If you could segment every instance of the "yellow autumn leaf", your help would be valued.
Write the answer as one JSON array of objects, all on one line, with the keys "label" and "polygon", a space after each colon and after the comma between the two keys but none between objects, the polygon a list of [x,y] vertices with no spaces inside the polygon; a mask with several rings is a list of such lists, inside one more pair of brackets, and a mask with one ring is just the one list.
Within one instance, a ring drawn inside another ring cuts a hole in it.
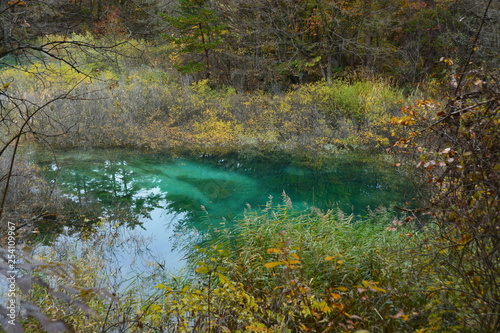
[{"label": "yellow autumn leaf", "polygon": [[162,311],[162,307],[156,304],[152,304],[149,308],[149,311],[154,312],[160,312]]},{"label": "yellow autumn leaf", "polygon": [[273,268],[279,265],[283,265],[285,263],[281,262],[270,262],[265,264],[264,263],[264,267],[269,268]]},{"label": "yellow autumn leaf", "polygon": [[291,265],[296,264],[300,264],[300,261],[298,260],[287,260],[286,263]]},{"label": "yellow autumn leaf", "polygon": [[209,268],[206,266],[202,266],[198,267],[195,271],[197,273],[201,274],[205,274],[209,272]]},{"label": "yellow autumn leaf", "polygon": [[221,274],[218,274],[219,280],[222,284],[228,284],[230,283],[229,279],[225,276]]},{"label": "yellow autumn leaf", "polygon": [[383,293],[387,293],[387,290],[384,289],[374,285],[369,288],[371,289],[369,290]]},{"label": "yellow autumn leaf", "polygon": [[336,257],[332,256],[327,256],[323,259],[326,261],[330,261],[334,259]]}]

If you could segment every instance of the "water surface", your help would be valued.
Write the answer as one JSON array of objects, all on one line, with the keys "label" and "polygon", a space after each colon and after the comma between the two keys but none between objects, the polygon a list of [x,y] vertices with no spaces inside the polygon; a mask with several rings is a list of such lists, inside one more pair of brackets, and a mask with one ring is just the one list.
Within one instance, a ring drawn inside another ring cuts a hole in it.
[{"label": "water surface", "polygon": [[[166,269],[177,269],[182,267],[182,252],[176,245],[196,242],[202,234],[211,228],[231,227],[246,209],[258,209],[270,201],[279,204],[283,193],[290,197],[295,207],[302,209],[313,206],[323,209],[340,208],[347,213],[364,214],[369,207],[388,206],[405,201],[411,190],[403,174],[382,156],[349,153],[319,163],[303,162],[287,155],[265,156],[208,156],[174,157],[163,154],[142,153],[125,150],[76,150],[57,153],[55,161],[52,157],[38,158],[49,180],[56,183],[79,213],[67,216],[67,224],[56,230],[51,226],[51,235],[91,232],[96,225],[111,223],[148,240],[147,248],[159,266]],[[131,253],[123,255],[124,260],[133,261]]]}]

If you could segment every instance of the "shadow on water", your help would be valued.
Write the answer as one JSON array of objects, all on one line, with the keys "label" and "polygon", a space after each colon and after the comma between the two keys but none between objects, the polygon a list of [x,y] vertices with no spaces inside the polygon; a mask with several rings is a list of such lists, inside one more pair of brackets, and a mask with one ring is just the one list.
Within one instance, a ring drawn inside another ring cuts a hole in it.
[{"label": "shadow on water", "polygon": [[299,209],[312,206],[322,209],[339,208],[347,213],[365,214],[367,207],[387,206],[402,202],[413,192],[402,173],[381,157],[352,153],[338,156],[313,166],[305,164],[288,155],[253,158],[235,155],[194,157],[175,157],[166,155],[120,150],[75,150],[57,153],[56,163],[52,157],[38,156],[38,163],[43,169],[48,180],[57,184],[67,200],[63,221],[56,229],[51,221],[46,221],[50,227],[44,228],[42,220],[39,225],[39,237],[50,242],[63,233],[72,236],[94,232],[105,223],[118,225],[152,240],[148,247],[154,249],[165,262],[159,264],[175,268],[182,266],[179,262],[182,255],[175,245],[196,242],[201,234],[221,225],[231,226],[248,207],[257,208],[264,206],[272,195],[275,203],[280,203],[281,196],[284,191]]}]

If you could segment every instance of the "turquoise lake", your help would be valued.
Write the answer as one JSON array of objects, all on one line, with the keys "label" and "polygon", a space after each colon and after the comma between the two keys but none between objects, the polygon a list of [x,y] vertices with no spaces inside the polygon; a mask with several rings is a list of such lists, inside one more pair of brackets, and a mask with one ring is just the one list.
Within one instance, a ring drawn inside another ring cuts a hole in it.
[{"label": "turquoise lake", "polygon": [[[338,155],[325,161],[305,161],[283,154],[270,156],[252,155],[202,156],[176,157],[164,154],[142,153],[134,150],[78,150],[59,152],[53,156],[37,157],[49,182],[56,183],[70,205],[75,206],[66,216],[67,223],[56,228],[52,226],[46,237],[62,239],[94,230],[97,225],[110,224],[119,225],[122,233],[133,234],[141,239],[137,246],[147,248],[153,261],[163,269],[174,270],[182,268],[183,246],[196,243],[208,230],[215,228],[230,228],[247,209],[259,209],[271,200],[275,204],[280,204],[283,192],[291,199],[296,209],[306,209],[311,206],[323,209],[339,208],[348,214],[365,214],[369,208],[401,204],[410,198],[413,188],[403,172],[392,164],[386,156],[351,152]],[[130,255],[125,254],[118,260],[122,266],[129,266]],[[132,247],[121,244],[123,252]]]}]

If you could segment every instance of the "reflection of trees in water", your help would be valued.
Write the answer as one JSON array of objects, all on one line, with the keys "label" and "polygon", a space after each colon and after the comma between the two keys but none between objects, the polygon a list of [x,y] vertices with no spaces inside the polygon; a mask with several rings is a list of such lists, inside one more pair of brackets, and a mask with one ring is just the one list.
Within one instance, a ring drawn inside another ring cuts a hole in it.
[{"label": "reflection of trees in water", "polygon": [[75,196],[78,202],[92,201],[100,203],[103,207],[118,206],[122,206],[131,207],[138,214],[146,212],[150,204],[154,204],[155,200],[154,195],[149,194],[144,198],[137,195],[143,190],[143,186],[137,180],[131,170],[128,170],[127,164],[122,161],[115,162],[111,161],[105,161],[102,166],[83,164],[79,166],[67,176],[63,176],[60,180],[65,189]]},{"label": "reflection of trees in water", "polygon": [[53,253],[44,253],[48,257],[54,257],[55,260],[72,262],[77,266],[84,264],[88,268],[88,263],[92,263],[92,275],[99,276],[100,283],[111,292],[122,292],[126,290],[131,293],[130,285],[131,279],[137,283],[137,292],[141,295],[150,296],[151,291],[158,281],[166,278],[168,273],[165,261],[150,248],[153,239],[136,232],[125,226],[112,223],[105,223],[96,227],[95,231],[84,239],[68,236],[59,237],[50,248],[38,248],[37,253],[42,254],[46,251]]},{"label": "reflection of trees in water", "polygon": [[408,190],[408,184],[404,184],[405,177],[393,169],[387,167],[388,163],[374,156],[362,157],[358,155],[339,157],[314,168],[305,167],[290,157],[276,160],[272,157],[254,160],[233,156],[206,158],[198,163],[183,159],[178,162],[168,158],[152,158],[148,156],[136,155],[129,159],[122,156],[112,156],[106,161],[99,161],[96,154],[82,162],[77,158],[65,158],[62,168],[51,168],[57,175],[57,180],[63,192],[68,194],[64,222],[55,229],[47,228],[46,232],[61,233],[65,224],[70,232],[90,232],[102,221],[102,217],[131,228],[142,226],[144,219],[151,219],[151,213],[158,208],[169,214],[180,216],[170,228],[180,235],[189,234],[191,229],[204,234],[212,227],[219,228],[221,224],[230,225],[235,217],[242,213],[248,203],[253,209],[264,205],[271,194],[278,199],[284,190],[298,208],[303,208],[303,202],[324,209],[339,207],[347,212],[362,213],[366,206],[389,205],[396,200],[400,200]]},{"label": "reflection of trees in water", "polygon": [[94,232],[104,219],[132,228],[142,225],[141,219],[150,218],[151,211],[156,208],[161,208],[160,203],[163,199],[163,194],[144,190],[144,186],[135,176],[133,171],[129,169],[125,161],[107,161],[102,162],[84,163],[75,162],[60,169],[54,167],[52,172],[47,170],[48,177],[55,178],[61,190],[64,194],[63,210],[55,221],[42,217],[38,222],[39,238],[47,242],[53,240],[66,229],[67,234],[80,234],[84,236]]},{"label": "reflection of trees in water", "polygon": [[[221,179],[199,179],[184,175],[175,177],[147,172],[137,169],[124,160],[89,161],[79,162],[66,159],[59,169],[53,166],[47,172],[48,178],[55,178],[65,196],[64,209],[58,219],[62,223],[42,219],[39,224],[40,237],[47,241],[53,240],[66,229],[67,234],[80,234],[87,235],[95,231],[104,219],[131,228],[142,227],[144,219],[151,219],[151,212],[155,209],[163,209],[166,214],[174,214],[183,217],[178,219],[172,229],[181,234],[186,234],[191,229],[206,230],[212,218],[220,222],[220,212],[213,213],[218,209],[210,209],[211,215],[209,219],[204,206],[219,206],[219,210],[230,207],[225,204],[237,195],[237,183]],[[179,186],[170,192],[171,186]]]}]

